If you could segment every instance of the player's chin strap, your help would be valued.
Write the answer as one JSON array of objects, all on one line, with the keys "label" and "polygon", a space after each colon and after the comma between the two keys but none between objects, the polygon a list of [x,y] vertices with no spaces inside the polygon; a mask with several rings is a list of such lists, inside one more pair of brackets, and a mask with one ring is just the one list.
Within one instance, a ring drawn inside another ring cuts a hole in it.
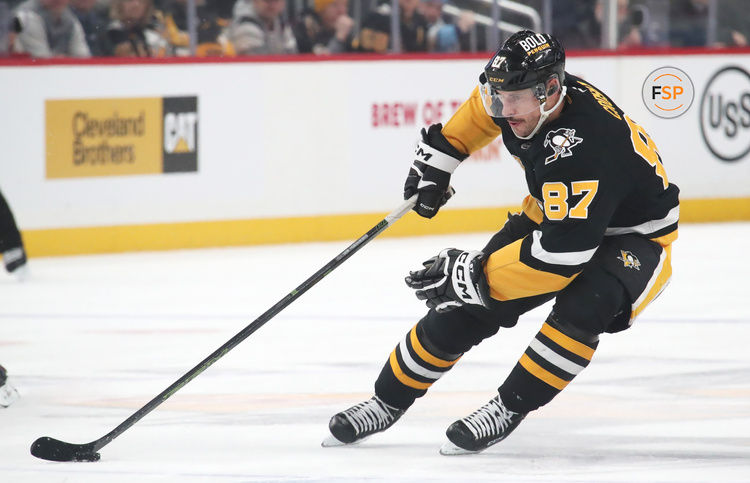
[{"label": "player's chin strap", "polygon": [[556,110],[560,106],[564,99],[566,95],[567,91],[567,86],[562,86],[561,94],[558,100],[554,106],[549,110],[544,110],[544,101],[540,105],[540,118],[536,126],[532,132],[527,136],[521,136],[515,135],[520,139],[527,140],[532,138],[538,131],[544,123],[550,114]]}]

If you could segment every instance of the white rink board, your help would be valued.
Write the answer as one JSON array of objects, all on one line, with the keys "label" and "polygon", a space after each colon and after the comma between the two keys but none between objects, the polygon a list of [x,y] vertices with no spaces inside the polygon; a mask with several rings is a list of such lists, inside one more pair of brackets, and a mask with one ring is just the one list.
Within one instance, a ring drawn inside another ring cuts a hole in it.
[{"label": "white rink board", "polygon": [[[423,124],[448,119],[456,103],[464,100],[472,90],[485,61],[481,59],[441,60],[399,60],[364,61],[274,62],[131,65],[69,65],[0,67],[0,130],[4,135],[4,154],[0,166],[0,187],[12,204],[22,229],[35,229],[359,213],[388,211],[399,197],[415,140]],[[716,160],[703,142],[700,131],[700,100],[710,76],[724,66],[737,65],[750,72],[750,54],[605,57],[575,57],[568,60],[568,71],[591,80],[648,130],[660,148],[670,179],[680,185],[683,199],[750,196],[750,155],[731,163]],[[45,99],[88,99],[168,96],[197,96],[199,108],[198,172],[192,173],[56,179],[45,179]],[[504,149],[499,156],[466,162],[455,174],[453,183],[459,193],[451,202],[451,209],[517,205],[526,191],[523,175]],[[640,98],[642,82],[651,71],[666,64],[686,70],[695,85],[696,99],[688,112],[675,120],[662,120],[647,112]],[[386,105],[394,111],[385,125],[373,120],[374,107]],[[726,96],[735,98],[747,92],[750,109],[750,84]],[[750,140],[750,111],[746,112],[748,127],[740,127],[740,135]],[[404,114],[406,105],[414,115]]]}]

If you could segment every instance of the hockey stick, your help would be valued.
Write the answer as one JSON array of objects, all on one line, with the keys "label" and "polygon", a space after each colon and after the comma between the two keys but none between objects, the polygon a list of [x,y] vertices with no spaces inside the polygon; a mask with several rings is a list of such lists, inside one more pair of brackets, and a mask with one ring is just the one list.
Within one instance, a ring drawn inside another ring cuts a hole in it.
[{"label": "hockey stick", "polygon": [[98,461],[100,457],[99,450],[108,444],[161,404],[270,320],[369,242],[409,211],[415,205],[416,194],[392,212],[324,266],[246,327],[140,409],[103,437],[86,444],[73,444],[45,436],[37,439],[31,446],[31,454],[41,459],[53,461]]}]

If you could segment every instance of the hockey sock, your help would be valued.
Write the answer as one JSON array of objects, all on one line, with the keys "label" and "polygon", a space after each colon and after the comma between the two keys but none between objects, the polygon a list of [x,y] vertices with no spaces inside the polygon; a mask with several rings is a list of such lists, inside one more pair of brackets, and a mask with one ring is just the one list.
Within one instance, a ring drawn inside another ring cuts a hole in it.
[{"label": "hockey sock", "polygon": [[547,404],[560,392],[589,364],[598,344],[598,337],[582,333],[570,334],[577,331],[569,329],[564,331],[559,326],[551,325],[551,319],[544,324],[500,388],[499,392],[502,400],[509,409],[516,412],[527,413]]},{"label": "hockey sock", "polygon": [[0,193],[0,253],[4,252],[12,248],[21,247],[22,245],[21,237],[12,213],[2,193]]},{"label": "hockey sock", "polygon": [[375,383],[375,394],[386,403],[400,409],[406,409],[412,405],[416,398],[423,396],[429,387],[451,368],[463,354],[448,354],[434,347],[426,335],[421,324],[417,324],[407,333],[405,338],[394,348]]}]

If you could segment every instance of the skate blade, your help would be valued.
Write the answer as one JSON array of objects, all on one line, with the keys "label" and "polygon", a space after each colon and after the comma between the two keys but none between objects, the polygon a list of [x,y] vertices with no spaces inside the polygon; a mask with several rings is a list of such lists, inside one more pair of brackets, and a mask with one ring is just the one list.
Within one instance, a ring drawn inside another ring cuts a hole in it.
[{"label": "skate blade", "polygon": [[8,408],[12,403],[20,397],[20,396],[16,389],[7,383],[0,388],[0,407]]},{"label": "skate blade", "polygon": [[441,455],[448,456],[476,454],[481,451],[472,451],[461,448],[449,441],[446,441],[441,447],[439,451]]},{"label": "skate blade", "polygon": [[357,445],[361,443],[369,438],[369,436],[353,442],[351,443],[345,443],[340,441],[333,436],[329,434],[321,443],[321,447],[331,447],[350,446]]},{"label": "skate blade", "polygon": [[31,278],[31,274],[27,263],[14,270],[11,274],[18,282],[23,282],[27,281]]}]

